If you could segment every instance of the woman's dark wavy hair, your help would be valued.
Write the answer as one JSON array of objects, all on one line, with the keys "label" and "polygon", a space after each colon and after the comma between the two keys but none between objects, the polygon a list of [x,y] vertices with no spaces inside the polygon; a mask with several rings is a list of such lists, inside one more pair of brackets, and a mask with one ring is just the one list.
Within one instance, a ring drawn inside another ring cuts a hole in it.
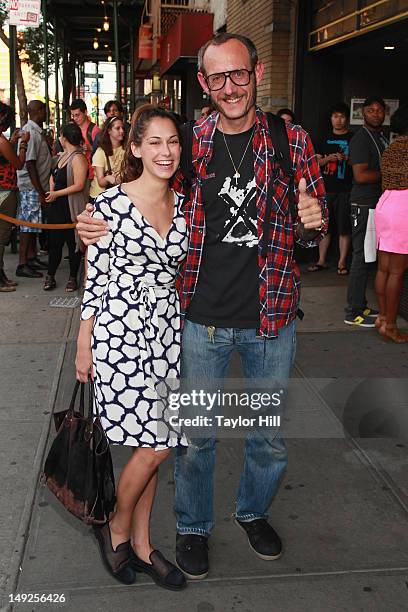
[{"label": "woman's dark wavy hair", "polygon": [[[102,148],[108,158],[113,155],[113,149],[112,144],[109,133],[113,126],[116,121],[120,121],[124,128],[124,122],[120,117],[114,116],[109,118],[104,122],[98,143],[98,146]],[[124,148],[124,145],[122,141],[122,148]]]},{"label": "woman's dark wavy hair", "polygon": [[408,135],[408,104],[399,107],[393,114],[390,119],[390,127],[391,131],[400,135]]},{"label": "woman's dark wavy hair", "polygon": [[78,125],[73,122],[70,122],[63,126],[61,130],[61,134],[71,145],[76,146],[81,146],[83,142],[83,138],[81,130]]},{"label": "woman's dark wavy hair", "polygon": [[13,121],[15,116],[15,112],[12,107],[0,101],[0,126],[2,129],[2,131],[6,131],[9,128]]},{"label": "woman's dark wavy hair", "polygon": [[137,109],[133,114],[131,120],[131,126],[121,170],[121,182],[128,182],[136,179],[140,177],[143,171],[143,163],[141,159],[134,156],[131,149],[131,144],[140,145],[146,132],[148,126],[151,121],[156,118],[161,118],[168,119],[173,123],[181,143],[181,135],[178,123],[174,116],[169,112],[156,106],[149,104],[145,104]]}]

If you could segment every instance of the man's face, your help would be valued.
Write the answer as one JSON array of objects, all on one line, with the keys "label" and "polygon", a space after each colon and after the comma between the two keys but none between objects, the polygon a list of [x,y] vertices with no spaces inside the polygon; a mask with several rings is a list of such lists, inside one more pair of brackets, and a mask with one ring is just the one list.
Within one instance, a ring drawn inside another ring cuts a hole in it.
[{"label": "man's face", "polygon": [[382,105],[377,102],[374,102],[368,106],[363,107],[363,115],[364,121],[367,126],[375,129],[381,127],[384,121],[385,117],[385,110]]},{"label": "man's face", "polygon": [[213,104],[225,118],[231,120],[244,118],[256,102],[256,89],[262,78],[264,67],[259,61],[250,77],[249,85],[236,85],[227,77],[224,87],[216,91],[210,91],[205,78],[214,74],[245,69],[251,72],[252,68],[248,50],[240,41],[232,39],[223,44],[209,46],[204,55],[204,66],[205,74],[198,72],[198,79],[206,94],[211,96]]},{"label": "man's face", "polygon": [[46,119],[46,114],[47,116],[46,110],[46,106],[44,103],[44,105],[40,107],[39,112],[39,121],[43,123]]},{"label": "man's face", "polygon": [[119,110],[117,106],[114,104],[112,104],[106,114],[107,119],[108,118],[110,118],[114,116],[122,118],[122,114]]},{"label": "man's face", "polygon": [[334,112],[331,116],[331,123],[334,130],[338,131],[342,131],[346,129],[347,129],[347,122],[348,124],[347,118],[345,114],[341,112]]},{"label": "man's face", "polygon": [[291,116],[285,113],[281,114],[280,117],[284,120],[285,124],[289,124],[293,122],[293,120]]},{"label": "man's face", "polygon": [[79,109],[74,109],[76,110],[71,110],[71,120],[75,123],[80,127],[87,121],[87,115]]}]

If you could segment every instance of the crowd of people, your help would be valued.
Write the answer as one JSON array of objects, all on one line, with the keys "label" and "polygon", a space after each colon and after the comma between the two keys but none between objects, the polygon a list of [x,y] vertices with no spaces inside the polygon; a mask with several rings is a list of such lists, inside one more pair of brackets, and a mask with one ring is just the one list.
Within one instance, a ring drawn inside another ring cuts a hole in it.
[{"label": "crowd of people", "polygon": [[[337,269],[338,275],[349,275],[344,322],[349,325],[365,328],[377,328],[382,337],[401,343],[408,341],[408,335],[399,331],[396,322],[403,284],[404,274],[408,267],[408,225],[404,211],[408,184],[408,106],[401,106],[390,119],[390,132],[397,137],[390,145],[383,130],[386,107],[383,98],[372,96],[364,101],[362,108],[363,125],[354,134],[349,128],[350,108],[342,102],[330,108],[330,131],[315,139],[315,148],[324,179],[329,213],[329,226],[327,236],[319,243],[319,260],[307,269],[311,272],[318,272],[328,268],[327,255],[332,234],[337,233],[339,255]],[[370,266],[376,256],[370,255],[370,237],[376,241],[371,247],[371,253],[378,250],[378,268],[375,284],[379,310],[368,306],[366,295]]]},{"label": "crowd of people", "polygon": [[[78,214],[106,188],[119,182],[126,135],[129,127],[124,118],[124,109],[120,102],[113,100],[107,102],[104,108],[106,118],[102,129],[90,120],[85,102],[79,99],[72,101],[69,109],[71,120],[63,126],[55,142],[49,138],[43,127],[46,116],[46,106],[41,100],[32,100],[28,105],[28,121],[8,139],[3,135],[14,121],[14,109],[0,102],[0,212],[23,223],[19,228],[19,262],[15,272],[17,277],[42,278],[46,274],[43,290],[50,291],[57,287],[55,276],[62,258],[64,245],[67,245],[70,272],[65,291],[72,292],[78,290],[78,274],[84,249],[74,228]],[[4,270],[4,251],[10,240],[12,224],[0,219],[0,292],[14,292],[18,283],[8,278]],[[68,226],[42,230],[38,225],[43,223]],[[48,257],[40,260],[40,255]]]}]

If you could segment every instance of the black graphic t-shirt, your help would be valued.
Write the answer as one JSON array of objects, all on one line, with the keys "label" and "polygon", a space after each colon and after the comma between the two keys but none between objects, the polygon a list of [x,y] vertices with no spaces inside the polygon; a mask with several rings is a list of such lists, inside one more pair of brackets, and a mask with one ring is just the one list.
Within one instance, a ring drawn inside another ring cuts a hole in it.
[{"label": "black graphic t-shirt", "polygon": [[240,178],[234,178],[235,170],[228,153],[222,133],[216,129],[214,141],[214,151],[203,185],[203,201],[206,223],[206,233],[202,258],[197,286],[187,314],[187,319],[197,323],[219,327],[254,328],[259,327],[259,284],[256,189],[253,165],[252,129],[244,133],[225,136],[235,167],[239,166],[243,154],[248,144],[245,156],[239,168]]},{"label": "black graphic t-shirt", "polygon": [[320,139],[317,144],[316,148],[316,152],[322,156],[326,156],[333,153],[342,153],[345,159],[334,161],[329,161],[326,165],[321,167],[321,170],[327,193],[339,193],[351,191],[352,181],[352,169],[349,163],[350,148],[349,143],[354,134],[351,131],[341,135],[331,132]]}]

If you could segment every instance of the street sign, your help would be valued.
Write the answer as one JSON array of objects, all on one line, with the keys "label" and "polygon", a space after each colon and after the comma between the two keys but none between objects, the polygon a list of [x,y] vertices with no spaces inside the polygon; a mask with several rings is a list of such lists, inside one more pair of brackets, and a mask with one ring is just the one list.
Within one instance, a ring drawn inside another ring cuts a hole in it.
[{"label": "street sign", "polygon": [[104,75],[103,74],[91,73],[85,73],[84,76],[89,79],[94,79],[99,78],[97,79],[102,79]]},{"label": "street sign", "polygon": [[41,0],[9,0],[9,21],[10,25],[30,27],[39,28],[39,21],[41,10]]}]

